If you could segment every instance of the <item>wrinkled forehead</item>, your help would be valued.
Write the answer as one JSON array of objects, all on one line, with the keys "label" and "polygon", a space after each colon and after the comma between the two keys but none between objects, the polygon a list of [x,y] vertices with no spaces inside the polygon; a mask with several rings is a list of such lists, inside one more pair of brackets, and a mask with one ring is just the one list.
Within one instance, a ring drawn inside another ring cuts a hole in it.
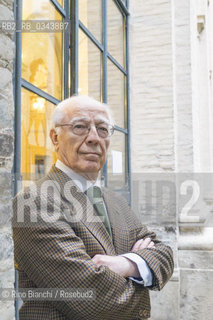
[{"label": "wrinkled forehead", "polygon": [[107,108],[103,105],[102,104],[93,106],[94,105],[89,105],[83,104],[85,105],[70,106],[68,105],[66,109],[66,116],[69,121],[77,119],[82,119],[88,121],[92,120],[95,121],[104,121],[108,122],[110,121],[110,117]]}]

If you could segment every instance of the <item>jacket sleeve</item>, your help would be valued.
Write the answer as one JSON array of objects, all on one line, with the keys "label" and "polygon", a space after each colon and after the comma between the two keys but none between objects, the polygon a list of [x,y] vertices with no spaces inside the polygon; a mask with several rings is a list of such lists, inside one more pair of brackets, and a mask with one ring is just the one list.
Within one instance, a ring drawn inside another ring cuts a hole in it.
[{"label": "jacket sleeve", "polygon": [[155,248],[148,248],[136,251],[134,252],[136,253],[145,260],[153,275],[153,282],[149,289],[154,290],[161,290],[172,276],[174,269],[173,254],[172,250],[169,246],[158,240],[154,232],[150,232],[145,226],[142,226],[138,229],[137,227],[137,240],[142,239],[150,237],[155,244]]},{"label": "jacket sleeve", "polygon": [[[96,320],[107,319],[127,319],[141,318],[141,312],[145,312],[149,317],[149,294],[147,289],[135,284],[130,280],[118,275],[105,266],[97,267],[87,253],[82,239],[77,236],[70,224],[61,213],[61,208],[60,204],[56,205],[57,201],[54,201],[54,209],[52,206],[53,199],[49,198],[48,200],[41,195],[37,197],[30,195],[26,191],[21,193],[15,198],[13,203],[14,213],[12,220],[15,262],[18,269],[23,270],[38,288],[86,288],[95,290],[96,298],[93,300],[88,299],[51,301],[54,307],[60,311],[67,319],[78,320]],[[51,219],[47,222],[42,216],[44,210],[47,209],[49,217],[54,212],[59,218],[55,221]],[[25,206],[23,210],[23,200],[30,197],[34,198],[34,205]],[[148,258],[148,254],[143,254]]]},{"label": "jacket sleeve", "polygon": [[[140,239],[150,238],[155,244],[155,248],[149,248],[138,250],[133,252],[137,254],[145,260],[153,275],[153,279],[152,286],[147,287],[152,290],[161,290],[172,276],[174,269],[173,253],[171,248],[169,246],[158,240],[155,233],[151,231],[144,225],[141,222],[130,207],[125,199],[119,195],[114,194],[114,201],[117,205],[117,211],[119,211],[121,217],[125,217],[125,221],[131,234],[135,233],[134,234],[134,240],[135,242]],[[112,200],[113,194],[110,192],[110,197]],[[116,221],[115,224],[119,224]],[[130,244],[133,245],[134,243]]]}]

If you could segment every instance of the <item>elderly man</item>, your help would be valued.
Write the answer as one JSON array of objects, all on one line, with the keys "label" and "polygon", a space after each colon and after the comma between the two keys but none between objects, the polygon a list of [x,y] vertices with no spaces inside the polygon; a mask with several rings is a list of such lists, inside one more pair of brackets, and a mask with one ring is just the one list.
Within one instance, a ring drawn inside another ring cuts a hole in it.
[{"label": "elderly man", "polygon": [[79,289],[87,288],[93,290],[94,298],[88,298],[69,299],[65,297],[60,299],[24,300],[19,312],[20,320],[48,319],[73,320],[108,320],[147,319],[150,315],[149,290],[161,290],[172,275],[173,269],[172,251],[168,246],[157,240],[156,236],[137,220],[127,203],[120,195],[99,186],[98,175],[105,162],[110,141],[110,137],[114,130],[108,106],[86,96],[75,96],[61,102],[56,108],[53,115],[53,126],[50,132],[50,136],[58,156],[58,160],[47,175],[31,187],[26,188],[14,199],[13,233],[15,258],[15,264],[19,274],[19,288]]}]

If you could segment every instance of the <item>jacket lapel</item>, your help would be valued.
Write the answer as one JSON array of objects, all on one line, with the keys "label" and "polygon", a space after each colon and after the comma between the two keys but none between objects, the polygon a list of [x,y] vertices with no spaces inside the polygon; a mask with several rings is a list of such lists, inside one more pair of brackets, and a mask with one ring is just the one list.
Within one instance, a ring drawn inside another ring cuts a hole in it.
[{"label": "jacket lapel", "polygon": [[56,183],[56,187],[58,188],[61,195],[69,206],[68,214],[71,219],[71,224],[74,223],[82,222],[89,231],[90,231],[100,244],[108,255],[115,255],[115,250],[111,239],[103,223],[100,218],[97,214],[88,198],[79,188],[64,172],[57,168],[53,165],[48,174],[48,177]]},{"label": "jacket lapel", "polygon": [[107,209],[111,225],[111,229],[112,229],[114,247],[116,251],[116,254],[121,254],[126,253],[131,247],[130,242],[130,231],[126,220],[125,217],[129,213],[123,213],[117,198],[113,195],[115,194],[109,190],[105,188],[104,189],[103,196]]}]

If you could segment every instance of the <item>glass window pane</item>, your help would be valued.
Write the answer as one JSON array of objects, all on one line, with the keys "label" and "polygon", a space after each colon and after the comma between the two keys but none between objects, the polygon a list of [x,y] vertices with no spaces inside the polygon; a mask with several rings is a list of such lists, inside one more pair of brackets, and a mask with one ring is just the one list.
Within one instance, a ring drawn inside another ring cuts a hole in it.
[{"label": "glass window pane", "polygon": [[49,133],[51,124],[51,117],[54,110],[55,106],[46,100],[31,92],[23,88],[21,98],[22,102],[21,111],[21,172],[24,180],[28,180],[37,179],[41,177],[46,173],[47,173],[52,164],[56,161],[56,154],[52,145],[52,143],[49,137]]},{"label": "glass window pane", "polygon": [[[63,99],[63,89],[64,85],[63,80],[64,78],[63,73],[64,65],[63,59],[64,55],[63,38],[63,33],[37,33],[22,33],[22,78],[23,78],[39,88],[60,100]],[[23,20],[43,20],[47,19],[52,20],[62,21],[62,17],[54,8],[49,1],[44,0],[34,1],[29,1],[23,0]]]},{"label": "glass window pane", "polygon": [[107,101],[110,106],[114,120],[116,125],[122,128],[126,128],[125,113],[125,76],[109,59],[108,61],[108,78],[107,82],[108,86],[108,97]]},{"label": "glass window pane", "polygon": [[64,6],[64,0],[57,0],[59,4],[60,4],[63,9]]},{"label": "glass window pane", "polygon": [[101,52],[85,34],[79,29],[79,94],[83,94],[91,96],[96,99],[100,101],[101,99]]},{"label": "glass window pane", "polygon": [[124,25],[124,18],[120,11],[113,0],[109,0],[107,1],[108,5],[107,17],[108,33],[108,50],[111,55],[118,61],[120,65],[125,67],[125,56],[124,52],[125,48],[124,34],[125,30]]},{"label": "glass window pane", "polygon": [[107,162],[108,182],[108,186],[113,189],[116,190],[124,188],[126,184],[126,135],[116,130],[111,138],[110,147],[108,154]]},{"label": "glass window pane", "polygon": [[79,0],[79,18],[80,20],[88,29],[101,44],[102,40],[102,0]]}]

